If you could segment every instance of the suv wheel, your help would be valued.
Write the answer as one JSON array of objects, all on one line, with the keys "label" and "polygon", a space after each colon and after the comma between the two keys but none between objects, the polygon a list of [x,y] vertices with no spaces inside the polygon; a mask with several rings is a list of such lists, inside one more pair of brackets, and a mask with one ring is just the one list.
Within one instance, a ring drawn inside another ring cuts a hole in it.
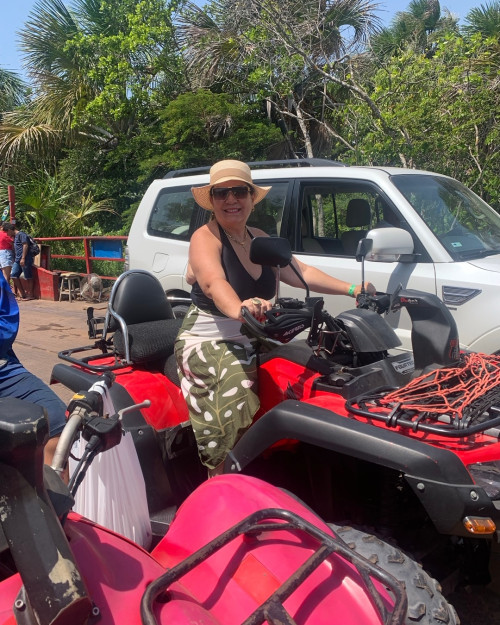
[{"label": "suv wheel", "polygon": [[179,319],[184,318],[186,314],[189,309],[189,305],[179,304],[171,307],[174,315],[174,318]]}]

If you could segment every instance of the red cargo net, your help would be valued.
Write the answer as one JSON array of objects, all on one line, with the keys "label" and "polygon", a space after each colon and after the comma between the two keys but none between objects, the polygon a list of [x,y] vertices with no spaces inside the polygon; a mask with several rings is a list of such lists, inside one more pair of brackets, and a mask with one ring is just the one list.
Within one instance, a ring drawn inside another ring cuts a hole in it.
[{"label": "red cargo net", "polygon": [[456,426],[464,427],[464,422],[476,418],[500,400],[500,356],[489,355],[478,353],[466,353],[461,356],[460,364],[455,367],[436,369],[416,378],[403,387],[378,398],[377,404],[391,409],[397,406],[398,412],[415,412],[427,418],[433,414],[437,417],[441,414],[446,414]]}]

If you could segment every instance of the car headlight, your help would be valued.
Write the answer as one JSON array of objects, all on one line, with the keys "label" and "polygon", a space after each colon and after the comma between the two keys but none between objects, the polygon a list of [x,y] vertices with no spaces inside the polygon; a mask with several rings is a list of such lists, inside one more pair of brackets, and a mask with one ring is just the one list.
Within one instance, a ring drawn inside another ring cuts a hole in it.
[{"label": "car headlight", "polygon": [[478,486],[482,487],[487,494],[492,499],[500,499],[500,461],[488,461],[490,462],[477,463],[470,465],[467,467],[474,481]]}]

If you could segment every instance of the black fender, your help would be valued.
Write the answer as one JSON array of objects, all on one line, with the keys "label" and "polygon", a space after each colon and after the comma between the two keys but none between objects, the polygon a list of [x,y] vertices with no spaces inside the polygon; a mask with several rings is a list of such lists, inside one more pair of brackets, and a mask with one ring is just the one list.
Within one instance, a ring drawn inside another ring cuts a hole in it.
[{"label": "black fender", "polygon": [[240,472],[264,451],[280,440],[293,439],[389,468],[401,473],[417,496],[438,531],[443,534],[471,537],[463,526],[463,519],[470,515],[490,517],[500,525],[500,513],[483,489],[475,485],[467,469],[458,457],[452,452],[403,435],[397,432],[358,421],[317,406],[292,400],[286,400],[263,415],[240,439],[225,462],[225,472]]}]

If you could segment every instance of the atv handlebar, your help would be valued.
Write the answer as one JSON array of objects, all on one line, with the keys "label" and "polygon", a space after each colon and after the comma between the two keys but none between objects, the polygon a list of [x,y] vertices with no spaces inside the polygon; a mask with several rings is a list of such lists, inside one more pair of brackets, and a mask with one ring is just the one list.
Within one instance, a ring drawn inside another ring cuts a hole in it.
[{"label": "atv handlebar", "polygon": [[[293,298],[280,298],[277,306],[266,312],[264,322],[257,320],[246,307],[242,307],[241,314],[247,328],[252,335],[261,340],[269,339],[283,343],[287,343],[303,331],[310,328],[308,341],[312,346],[317,344],[320,325],[326,322],[330,327],[333,323],[333,328],[327,328],[337,330],[335,320],[323,307],[324,301],[322,297],[310,297],[303,301]],[[391,295],[379,292],[373,295],[365,292],[358,294],[356,301],[356,307],[373,311],[381,315],[389,310],[391,306]]]},{"label": "atv handlebar", "polygon": [[83,391],[74,395],[68,406],[68,410],[70,414],[57,444],[52,463],[52,469],[60,475],[66,468],[72,447],[80,431],[83,438],[88,441],[84,455],[80,461],[70,482],[71,493],[73,497],[84,475],[77,479],[77,474],[84,474],[96,455],[119,444],[123,434],[121,423],[122,416],[125,412],[150,406],[151,402],[147,400],[125,408],[112,415],[103,416],[103,395],[96,389],[100,386],[108,388],[112,384],[113,378],[105,374],[87,391]]},{"label": "atv handlebar", "polygon": [[288,307],[274,307],[265,313],[266,320],[263,322],[258,321],[249,311],[246,307],[242,307],[241,314],[250,333],[260,339],[269,339],[283,343],[287,343],[298,334],[310,327],[312,318],[312,310],[305,308],[303,303],[298,300],[291,300],[293,305]]},{"label": "atv handlebar", "polygon": [[372,310],[380,315],[389,311],[391,307],[391,297],[389,294],[381,292],[377,292],[373,295],[366,292],[358,294],[356,301],[356,307],[363,309]]}]

